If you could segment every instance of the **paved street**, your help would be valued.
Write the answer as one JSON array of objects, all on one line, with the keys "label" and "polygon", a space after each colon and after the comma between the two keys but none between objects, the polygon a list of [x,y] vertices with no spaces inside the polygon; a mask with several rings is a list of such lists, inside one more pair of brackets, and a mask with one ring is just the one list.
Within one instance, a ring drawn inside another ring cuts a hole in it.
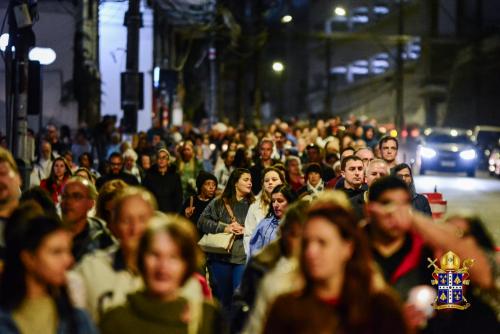
[{"label": "paved street", "polygon": [[448,212],[452,212],[458,210],[472,210],[478,212],[487,225],[490,232],[494,238],[497,245],[500,245],[500,180],[490,177],[484,172],[478,172],[477,178],[469,178],[459,174],[435,173],[429,172],[430,175],[416,177],[416,183],[417,191],[421,193],[426,192],[433,192],[436,185],[437,191],[443,193],[444,199],[448,201]]}]

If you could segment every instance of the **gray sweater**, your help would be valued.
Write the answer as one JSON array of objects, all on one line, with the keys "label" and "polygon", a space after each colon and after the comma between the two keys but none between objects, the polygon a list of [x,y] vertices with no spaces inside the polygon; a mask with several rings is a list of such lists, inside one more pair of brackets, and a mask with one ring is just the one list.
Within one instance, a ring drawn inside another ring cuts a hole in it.
[{"label": "gray sweater", "polygon": [[[205,234],[223,233],[226,226],[231,223],[231,219],[222,199],[218,198],[209,203],[199,218],[197,225],[200,231]],[[234,242],[231,252],[232,253],[227,255],[221,254],[207,254],[209,259],[238,264],[245,264],[246,260],[246,256],[243,245],[243,240],[242,236],[238,236]],[[250,204],[247,198],[235,203],[235,204],[232,208],[234,214],[239,224],[244,225],[245,220]]]}]

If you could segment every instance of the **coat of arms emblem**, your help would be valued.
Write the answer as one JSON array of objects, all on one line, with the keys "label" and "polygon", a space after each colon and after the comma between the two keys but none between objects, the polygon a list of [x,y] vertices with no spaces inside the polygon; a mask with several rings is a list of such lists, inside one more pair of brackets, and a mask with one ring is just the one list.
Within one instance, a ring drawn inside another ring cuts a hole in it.
[{"label": "coat of arms emblem", "polygon": [[469,275],[468,271],[473,264],[474,260],[470,259],[464,260],[462,268],[460,265],[460,258],[454,253],[450,251],[441,257],[440,266],[439,268],[435,263],[437,259],[433,261],[429,258],[430,266],[434,266],[434,271],[432,275],[433,280],[431,281],[432,285],[437,285],[438,289],[436,298],[432,305],[436,310],[447,309],[454,309],[463,310],[467,309],[470,305],[465,297],[465,291],[464,286],[470,285]]}]

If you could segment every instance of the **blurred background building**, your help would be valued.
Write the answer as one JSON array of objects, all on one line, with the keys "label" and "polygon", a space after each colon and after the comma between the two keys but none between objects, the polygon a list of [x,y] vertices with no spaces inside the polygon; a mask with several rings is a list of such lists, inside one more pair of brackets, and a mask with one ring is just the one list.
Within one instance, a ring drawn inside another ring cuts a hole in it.
[{"label": "blurred background building", "polygon": [[[114,115],[121,120],[125,110],[140,110],[133,126],[140,131],[149,128],[154,120],[162,121],[165,126],[189,121],[214,123],[218,119],[257,125],[272,121],[275,117],[309,119],[338,115],[345,118],[351,114],[376,118],[381,122],[391,123],[469,127],[478,124],[500,125],[500,56],[500,2],[493,0],[440,0],[418,1],[386,0],[318,1],[302,0],[129,0],[44,0],[37,3],[38,19],[33,26],[37,47],[53,50],[52,62],[43,60],[40,110],[43,116],[41,124],[37,115],[29,116],[29,126],[36,130],[39,125],[54,122],[76,128],[81,121],[94,126],[103,115]],[[127,54],[127,28],[124,24],[125,14],[134,3],[138,9],[140,24],[137,55]],[[0,61],[0,103],[1,131],[5,131],[5,63]],[[7,22],[2,25],[0,48],[6,49],[9,31]],[[9,1],[1,1],[0,18],[5,17]],[[123,80],[121,72],[134,73]]]}]

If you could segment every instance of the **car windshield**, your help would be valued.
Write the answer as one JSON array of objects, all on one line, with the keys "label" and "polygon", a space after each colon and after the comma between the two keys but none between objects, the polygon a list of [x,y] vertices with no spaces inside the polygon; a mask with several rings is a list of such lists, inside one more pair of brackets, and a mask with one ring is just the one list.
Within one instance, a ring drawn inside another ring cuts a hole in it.
[{"label": "car windshield", "polygon": [[431,133],[426,137],[426,141],[429,143],[452,143],[463,144],[467,144],[471,143],[470,138],[466,135],[465,134],[461,135],[453,136],[449,134],[439,133]]}]

